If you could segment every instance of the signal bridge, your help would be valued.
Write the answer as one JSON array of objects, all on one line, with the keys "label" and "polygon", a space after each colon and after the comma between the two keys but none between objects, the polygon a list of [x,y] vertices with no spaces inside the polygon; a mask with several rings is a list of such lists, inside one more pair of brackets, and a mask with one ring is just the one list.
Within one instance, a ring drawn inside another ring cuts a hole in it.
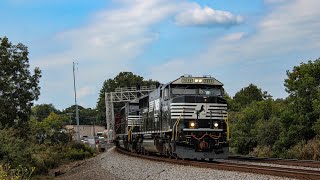
[{"label": "signal bridge", "polygon": [[114,107],[114,103],[125,102],[129,102],[137,99],[140,97],[145,95],[156,88],[156,87],[157,86],[154,85],[150,86],[141,86],[140,88],[134,87],[115,88],[115,92],[105,92],[105,96],[106,114],[107,131],[108,135],[108,142],[111,143],[113,139],[114,136],[115,138],[115,124]]}]

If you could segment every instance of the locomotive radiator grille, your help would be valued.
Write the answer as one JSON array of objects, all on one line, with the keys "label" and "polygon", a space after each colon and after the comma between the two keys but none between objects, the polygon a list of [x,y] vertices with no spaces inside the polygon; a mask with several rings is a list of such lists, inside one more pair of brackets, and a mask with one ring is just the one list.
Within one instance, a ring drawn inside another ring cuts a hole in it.
[{"label": "locomotive radiator grille", "polygon": [[141,117],[138,115],[128,115],[127,120],[129,126],[141,126]]},{"label": "locomotive radiator grille", "polygon": [[222,119],[226,118],[227,114],[227,104],[209,104],[209,105],[206,112],[206,117],[210,119],[210,115],[212,119]]},{"label": "locomotive radiator grille", "polygon": [[182,117],[185,119],[197,119],[197,114],[196,112],[201,109],[201,105],[202,106],[204,107],[204,111],[200,113],[199,114],[198,119],[210,119],[210,117],[214,120],[220,120],[224,119],[227,115],[227,104],[211,103],[171,103],[170,111],[171,113],[171,119],[177,119],[180,115],[182,112]]}]

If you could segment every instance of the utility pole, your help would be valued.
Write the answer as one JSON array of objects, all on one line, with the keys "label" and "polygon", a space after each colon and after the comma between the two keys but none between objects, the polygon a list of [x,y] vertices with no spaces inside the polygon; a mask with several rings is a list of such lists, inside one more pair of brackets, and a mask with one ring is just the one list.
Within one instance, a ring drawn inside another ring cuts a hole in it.
[{"label": "utility pole", "polygon": [[94,149],[96,149],[96,142],[99,138],[96,139],[95,126],[95,118],[93,118],[93,131],[94,145]]},{"label": "utility pole", "polygon": [[80,137],[79,122],[79,115],[77,102],[76,97],[76,91],[75,76],[75,64],[73,61],[73,71],[74,87],[75,103],[76,116],[77,130],[77,141],[80,142]]}]

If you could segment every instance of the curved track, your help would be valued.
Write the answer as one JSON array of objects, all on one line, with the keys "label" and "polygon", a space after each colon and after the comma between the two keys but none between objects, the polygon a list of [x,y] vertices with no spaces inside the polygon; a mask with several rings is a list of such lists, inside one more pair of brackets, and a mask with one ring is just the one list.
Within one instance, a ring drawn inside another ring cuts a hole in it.
[{"label": "curved track", "polygon": [[320,161],[306,160],[290,159],[272,158],[263,158],[248,156],[229,156],[228,158],[229,160],[246,161],[262,163],[267,163],[283,165],[295,166],[306,167],[316,168],[320,168]]},{"label": "curved track", "polygon": [[275,176],[295,178],[304,179],[320,179],[320,170],[295,169],[291,168],[263,166],[246,164],[242,164],[226,162],[202,162],[189,160],[185,160],[171,159],[163,157],[157,156],[147,156],[130,152],[117,148],[116,149],[117,151],[123,154],[155,161],[158,161],[170,163],[182,165],[199,167],[216,169],[220,170],[235,171],[251,173],[260,174],[271,175]]}]

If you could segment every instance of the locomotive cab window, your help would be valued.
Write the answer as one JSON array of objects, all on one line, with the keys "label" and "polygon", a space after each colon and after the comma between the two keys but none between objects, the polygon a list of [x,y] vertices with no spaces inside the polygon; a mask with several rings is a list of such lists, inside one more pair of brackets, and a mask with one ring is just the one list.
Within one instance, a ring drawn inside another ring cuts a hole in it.
[{"label": "locomotive cab window", "polygon": [[169,99],[169,91],[167,86],[164,90],[164,98],[165,100]]},{"label": "locomotive cab window", "polygon": [[217,86],[201,85],[177,85],[172,87],[172,94],[173,96],[186,95],[200,95],[217,96],[222,96],[222,88]]}]

